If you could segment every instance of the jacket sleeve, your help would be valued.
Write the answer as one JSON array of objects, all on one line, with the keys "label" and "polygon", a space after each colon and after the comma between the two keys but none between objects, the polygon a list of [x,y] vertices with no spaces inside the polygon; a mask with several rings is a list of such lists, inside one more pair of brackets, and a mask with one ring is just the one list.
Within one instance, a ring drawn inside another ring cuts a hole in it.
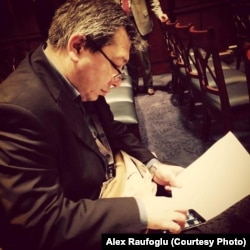
[{"label": "jacket sleeve", "polygon": [[58,159],[60,156],[60,147],[56,146],[56,140],[46,126],[46,124],[29,111],[14,105],[0,104],[0,116],[6,119],[0,119],[0,215],[1,221],[0,225],[1,239],[6,246],[6,249],[21,249],[31,250],[82,249],[100,249],[100,243],[102,233],[138,233],[143,229],[139,219],[139,214],[136,202],[133,198],[120,198],[92,200],[84,199],[77,201],[73,201],[65,197],[60,181],[60,167]]}]

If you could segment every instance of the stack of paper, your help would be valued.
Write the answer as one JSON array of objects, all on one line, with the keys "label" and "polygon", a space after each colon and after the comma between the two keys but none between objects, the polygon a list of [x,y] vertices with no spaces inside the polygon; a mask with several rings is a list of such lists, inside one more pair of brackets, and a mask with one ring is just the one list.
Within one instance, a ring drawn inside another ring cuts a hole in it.
[{"label": "stack of paper", "polygon": [[183,171],[179,177],[182,183],[182,187],[180,189],[174,188],[172,191],[172,196],[175,201],[182,204],[186,207],[195,209],[199,213],[207,220],[208,220],[216,216],[245,197],[250,194],[250,155],[233,134],[230,132],[218,141],[206,152]]}]

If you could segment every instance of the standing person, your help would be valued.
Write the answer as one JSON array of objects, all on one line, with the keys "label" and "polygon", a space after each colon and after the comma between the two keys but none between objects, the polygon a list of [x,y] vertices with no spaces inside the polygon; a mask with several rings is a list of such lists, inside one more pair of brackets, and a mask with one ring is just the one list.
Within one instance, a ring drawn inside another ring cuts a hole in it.
[{"label": "standing person", "polygon": [[21,249],[32,250],[101,249],[101,237],[103,233],[139,233],[148,228],[169,230],[174,233],[180,233],[186,221],[186,210],[173,203],[171,198],[151,196],[137,197],[99,198],[102,184],[106,179],[109,162],[97,147],[96,139],[92,135],[89,108],[95,113],[106,135],[113,154],[122,150],[145,163],[152,173],[153,181],[163,186],[178,186],[176,176],[183,168],[162,163],[128,131],[126,125],[116,122],[104,97],[112,87],[119,86],[123,77],[122,69],[129,59],[130,49],[142,50],[144,45],[128,18],[117,4],[112,0],[73,0],[65,3],[56,11],[49,30],[47,42],[33,52],[29,53],[14,72],[0,85],[0,238],[0,248],[11,250]]},{"label": "standing person", "polygon": [[[163,12],[159,0],[115,0],[124,10],[131,19],[135,25],[138,31],[142,38],[147,41],[149,33],[153,30],[153,26],[148,7],[150,5],[151,9],[156,16],[161,22],[165,22],[168,20],[168,16]],[[135,92],[138,88],[138,83],[139,79],[138,70],[136,62],[138,56],[142,67],[142,75],[145,92],[149,95],[153,95],[155,92],[153,84],[152,72],[149,51],[148,49],[143,51],[138,52],[137,57],[135,54],[131,54],[130,59],[127,65],[129,75],[131,76],[133,85]]]}]

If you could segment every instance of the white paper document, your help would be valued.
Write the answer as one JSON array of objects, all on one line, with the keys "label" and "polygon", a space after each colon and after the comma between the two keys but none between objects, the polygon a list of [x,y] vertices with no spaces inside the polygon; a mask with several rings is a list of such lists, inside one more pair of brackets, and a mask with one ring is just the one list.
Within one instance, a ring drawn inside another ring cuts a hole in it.
[{"label": "white paper document", "polygon": [[172,191],[172,197],[177,202],[182,204],[187,208],[193,208],[207,220],[208,220],[216,216],[245,197],[250,194],[250,155],[233,134],[230,132],[219,140],[200,157],[184,170],[179,176],[183,186],[179,189],[175,188]]}]

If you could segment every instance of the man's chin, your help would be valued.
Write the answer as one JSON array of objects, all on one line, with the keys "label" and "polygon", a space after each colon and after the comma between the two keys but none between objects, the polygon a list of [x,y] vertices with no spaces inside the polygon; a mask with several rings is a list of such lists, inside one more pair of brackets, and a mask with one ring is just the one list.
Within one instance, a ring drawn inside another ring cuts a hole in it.
[{"label": "man's chin", "polygon": [[99,97],[100,96],[105,96],[103,95],[92,95],[91,97],[90,95],[87,101],[96,101]]}]

